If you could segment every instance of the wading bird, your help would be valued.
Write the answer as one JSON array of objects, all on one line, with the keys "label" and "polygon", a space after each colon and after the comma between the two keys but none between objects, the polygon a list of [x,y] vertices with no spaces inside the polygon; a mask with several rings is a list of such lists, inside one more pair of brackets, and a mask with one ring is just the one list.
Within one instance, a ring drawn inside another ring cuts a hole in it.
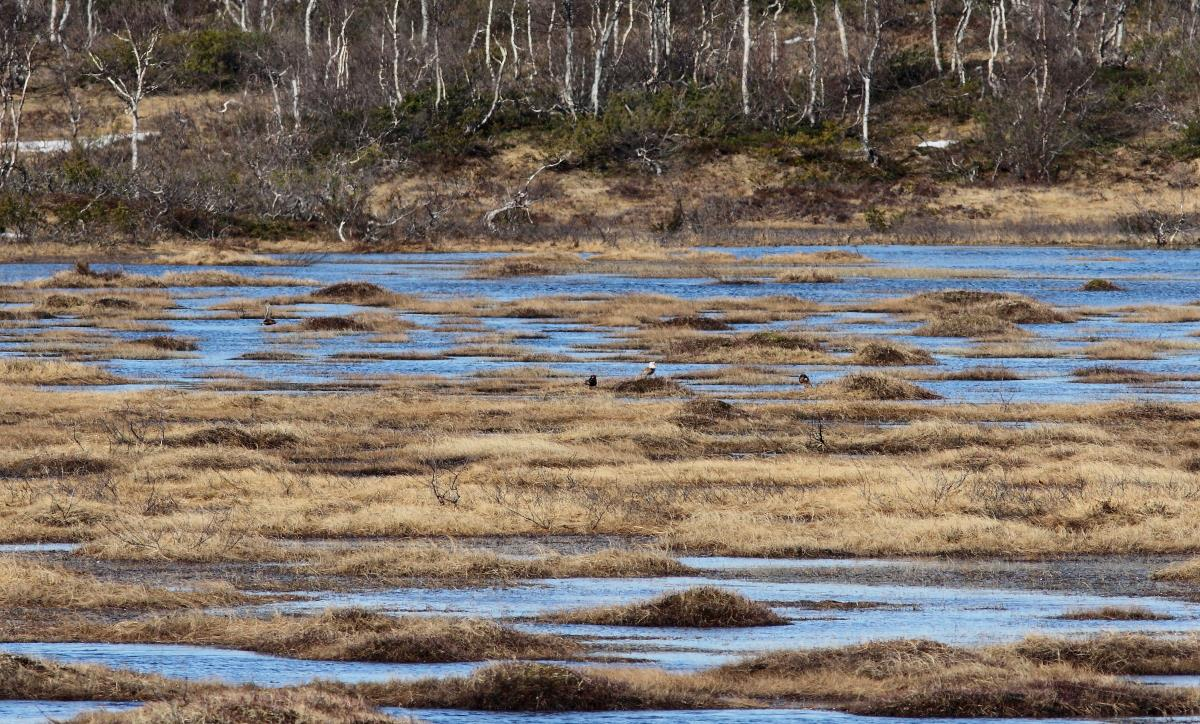
[{"label": "wading bird", "polygon": [[642,376],[647,378],[653,376],[656,371],[656,362],[652,361],[642,370]]},{"label": "wading bird", "polygon": [[262,321],[262,325],[267,326],[271,326],[276,324],[276,320],[273,318],[270,305],[268,304],[266,307],[265,315]]}]

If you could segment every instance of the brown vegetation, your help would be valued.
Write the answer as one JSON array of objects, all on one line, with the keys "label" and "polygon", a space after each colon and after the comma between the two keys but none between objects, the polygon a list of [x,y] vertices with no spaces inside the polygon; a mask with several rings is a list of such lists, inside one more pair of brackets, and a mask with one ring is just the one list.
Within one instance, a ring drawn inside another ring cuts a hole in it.
[{"label": "brown vegetation", "polygon": [[699,586],[676,592],[667,593],[649,601],[599,608],[560,612],[544,616],[546,620],[563,623],[621,626],[710,628],[728,628],[785,625],[787,620],[774,612],[767,606],[730,591],[712,586]]},{"label": "brown vegetation", "polygon": [[215,615],[195,612],[161,615],[109,623],[81,620],[56,624],[29,625],[6,633],[10,639],[25,641],[62,641],[181,644],[232,648],[300,659],[410,663],[462,662],[495,659],[568,659],[581,655],[582,646],[564,637],[526,633],[489,621],[416,616],[392,617],[361,609],[333,609],[316,616],[275,615],[265,618]]}]

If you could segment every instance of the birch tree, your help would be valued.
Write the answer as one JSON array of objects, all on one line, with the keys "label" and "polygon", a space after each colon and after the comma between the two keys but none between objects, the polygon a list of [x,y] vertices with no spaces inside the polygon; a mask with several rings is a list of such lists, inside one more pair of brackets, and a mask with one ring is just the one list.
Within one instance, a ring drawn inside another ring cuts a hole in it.
[{"label": "birch tree", "polygon": [[96,71],[92,75],[107,82],[122,103],[131,123],[130,145],[130,160],[131,170],[137,172],[139,164],[139,144],[141,137],[141,106],[143,99],[157,88],[148,82],[148,74],[155,65],[154,55],[160,36],[159,30],[154,30],[143,40],[136,39],[127,25],[124,35],[114,34],[115,39],[128,47],[134,65],[125,76],[121,70],[108,64],[94,53],[89,52],[89,57]]}]

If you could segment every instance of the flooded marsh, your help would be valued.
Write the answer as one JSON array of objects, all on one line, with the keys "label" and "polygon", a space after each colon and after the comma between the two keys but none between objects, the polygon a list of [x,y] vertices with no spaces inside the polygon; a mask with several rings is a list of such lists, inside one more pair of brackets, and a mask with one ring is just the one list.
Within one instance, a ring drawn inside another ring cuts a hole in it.
[{"label": "flooded marsh", "polygon": [[262,257],[270,264],[0,264],[0,427],[0,720],[37,721],[139,705],[199,712],[259,703],[439,722],[765,722],[996,721],[1200,716],[1200,530],[1200,252],[997,247],[801,246],[523,254],[475,253]]}]

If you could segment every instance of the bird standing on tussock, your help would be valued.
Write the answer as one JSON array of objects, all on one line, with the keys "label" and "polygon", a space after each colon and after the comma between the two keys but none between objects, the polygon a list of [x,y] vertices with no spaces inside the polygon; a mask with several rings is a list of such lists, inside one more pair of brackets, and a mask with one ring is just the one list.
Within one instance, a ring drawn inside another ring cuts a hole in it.
[{"label": "bird standing on tussock", "polygon": [[276,320],[274,319],[272,314],[270,305],[268,304],[266,308],[264,317],[262,321],[262,325],[267,326],[271,326],[276,324]]},{"label": "bird standing on tussock", "polygon": [[654,375],[656,371],[656,362],[652,361],[642,370],[642,376],[646,378],[650,377]]},{"label": "bird standing on tussock", "polygon": [[802,386],[813,386],[809,378],[806,374],[801,373],[797,377],[798,383]]},{"label": "bird standing on tussock", "polygon": [[593,374],[588,377],[586,381],[587,386],[593,388],[597,386],[597,376]]}]

